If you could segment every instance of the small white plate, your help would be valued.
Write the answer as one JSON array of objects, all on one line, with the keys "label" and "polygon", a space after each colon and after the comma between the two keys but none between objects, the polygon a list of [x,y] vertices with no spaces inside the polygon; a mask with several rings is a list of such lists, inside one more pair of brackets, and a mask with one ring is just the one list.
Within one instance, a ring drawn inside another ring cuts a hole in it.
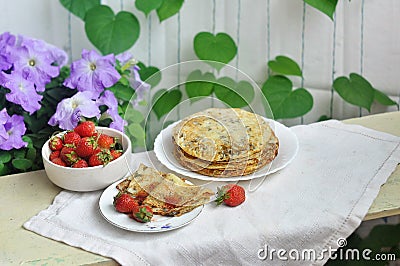
[{"label": "small white plate", "polygon": [[258,170],[254,173],[249,175],[220,178],[202,175],[183,167],[177,160],[174,155],[174,148],[172,140],[172,129],[181,121],[178,121],[170,125],[159,133],[155,140],[154,147],[154,151],[157,158],[161,163],[171,170],[184,176],[191,177],[197,179],[211,181],[231,181],[248,180],[265,176],[276,172],[287,166],[295,157],[298,151],[298,141],[297,136],[293,133],[291,129],[280,123],[270,119],[264,118],[270,125],[270,126],[274,131],[279,140],[279,148],[277,157],[269,164]]},{"label": "small white plate", "polygon": [[190,212],[186,213],[181,216],[177,217],[169,217],[158,215],[154,215],[152,221],[147,223],[140,223],[136,221],[131,218],[126,214],[120,213],[115,210],[113,204],[113,200],[114,196],[118,194],[118,190],[116,187],[116,185],[123,180],[119,180],[111,185],[105,189],[100,198],[99,202],[99,206],[100,212],[105,219],[110,223],[120,228],[131,231],[151,233],[156,232],[162,232],[176,229],[184,226],[188,224],[196,218],[201,212],[204,206],[200,206]]}]

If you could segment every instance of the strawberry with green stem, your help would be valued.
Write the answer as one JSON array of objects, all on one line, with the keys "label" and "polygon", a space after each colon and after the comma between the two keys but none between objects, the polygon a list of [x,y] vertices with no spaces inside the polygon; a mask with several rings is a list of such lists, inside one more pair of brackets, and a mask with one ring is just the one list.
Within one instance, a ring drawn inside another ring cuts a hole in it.
[{"label": "strawberry with green stem", "polygon": [[217,195],[217,199],[214,201],[219,205],[223,203],[224,203],[228,206],[233,207],[237,206],[241,204],[245,201],[245,192],[244,188],[236,184],[227,184],[229,185],[225,185],[220,188],[218,188]]},{"label": "strawberry with green stem", "polygon": [[49,148],[53,151],[61,150],[63,147],[63,142],[61,138],[57,136],[53,136],[53,138],[52,136],[49,142]]},{"label": "strawberry with green stem", "polygon": [[132,212],[131,217],[135,220],[139,222],[144,223],[150,222],[153,216],[153,212],[151,208],[149,206],[145,205],[142,205],[134,207]]},{"label": "strawberry with green stem", "polygon": [[114,206],[117,211],[123,213],[131,213],[136,206],[138,206],[138,204],[137,202],[130,194],[126,193],[119,192],[114,198],[113,203]]},{"label": "strawberry with green stem", "polygon": [[71,165],[73,164],[80,159],[76,152],[75,152],[74,148],[66,146],[64,146],[61,151],[60,153],[60,157],[67,165]]},{"label": "strawberry with green stem", "polygon": [[90,156],[88,161],[89,165],[90,166],[94,166],[105,165],[109,163],[109,162],[113,160],[113,156],[111,154],[109,150],[100,150],[100,151],[95,153]]},{"label": "strawberry with green stem", "polygon": [[66,131],[68,132],[63,135],[63,140],[64,144],[73,145],[76,147],[78,144],[81,138],[79,134],[74,131]]},{"label": "strawberry with green stem", "polygon": [[81,157],[88,157],[92,155],[96,149],[97,148],[97,144],[96,140],[92,137],[85,137],[81,138],[75,150],[77,154]]},{"label": "strawberry with green stem", "polygon": [[95,132],[95,123],[91,121],[84,121],[77,125],[74,129],[75,132],[79,134],[82,138],[85,137],[92,137]]}]

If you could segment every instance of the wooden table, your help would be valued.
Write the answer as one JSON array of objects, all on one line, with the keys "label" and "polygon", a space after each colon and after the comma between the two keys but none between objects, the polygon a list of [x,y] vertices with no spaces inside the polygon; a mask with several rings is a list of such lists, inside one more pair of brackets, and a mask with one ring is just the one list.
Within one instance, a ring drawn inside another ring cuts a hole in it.
[{"label": "wooden table", "polygon": [[[0,200],[1,204],[0,219],[0,265],[78,265],[85,264],[108,265],[118,265],[115,261],[43,237],[22,228],[23,223],[51,204],[54,198],[61,190],[49,181],[44,171],[36,171],[27,173],[0,177]],[[399,165],[382,187],[379,194],[370,208],[365,220],[381,218],[400,214],[400,168]],[[343,122],[350,124],[359,124],[377,130],[400,136],[400,112],[394,112],[347,120]]]}]

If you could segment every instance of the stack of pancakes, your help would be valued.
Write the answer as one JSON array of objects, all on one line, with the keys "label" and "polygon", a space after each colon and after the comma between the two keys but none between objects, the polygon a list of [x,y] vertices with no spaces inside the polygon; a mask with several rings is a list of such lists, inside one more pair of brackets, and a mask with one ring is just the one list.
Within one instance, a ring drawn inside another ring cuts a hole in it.
[{"label": "stack of pancakes", "polygon": [[227,177],[247,175],[253,173],[273,160],[277,155],[279,146],[279,142],[273,131],[265,119],[256,114],[239,109],[210,108],[204,111],[196,113],[184,119],[174,127],[172,137],[174,148],[174,154],[178,161],[186,168],[204,175],[216,177]]}]

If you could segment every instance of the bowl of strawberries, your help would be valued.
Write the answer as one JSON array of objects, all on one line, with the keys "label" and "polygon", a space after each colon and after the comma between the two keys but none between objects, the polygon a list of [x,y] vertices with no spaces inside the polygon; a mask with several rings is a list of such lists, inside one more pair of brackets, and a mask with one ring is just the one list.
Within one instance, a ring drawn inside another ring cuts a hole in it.
[{"label": "bowl of strawberries", "polygon": [[64,131],[54,135],[42,146],[42,155],[45,171],[49,179],[56,185],[67,190],[78,191],[93,191],[102,189],[127,175],[129,168],[129,164],[132,158],[131,147],[131,141],[127,135],[117,130],[105,127],[98,127],[91,121],[80,122],[73,130]]}]

